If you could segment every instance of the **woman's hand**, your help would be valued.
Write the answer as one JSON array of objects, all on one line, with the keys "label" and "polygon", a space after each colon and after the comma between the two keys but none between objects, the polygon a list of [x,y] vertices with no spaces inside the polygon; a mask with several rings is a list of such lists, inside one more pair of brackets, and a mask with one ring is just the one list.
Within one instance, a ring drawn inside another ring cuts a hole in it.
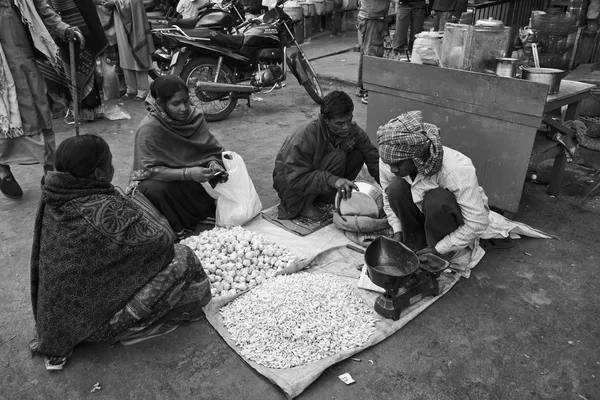
[{"label": "woman's hand", "polygon": [[189,172],[189,176],[192,178],[190,179],[199,183],[207,182],[212,179],[214,175],[214,171],[210,168],[198,167],[190,167],[192,168],[188,168]]},{"label": "woman's hand", "polygon": [[218,182],[222,183],[227,182],[228,178],[228,174],[225,168],[219,163],[215,161],[212,162],[208,164],[209,168],[213,171],[213,178],[218,178]]}]

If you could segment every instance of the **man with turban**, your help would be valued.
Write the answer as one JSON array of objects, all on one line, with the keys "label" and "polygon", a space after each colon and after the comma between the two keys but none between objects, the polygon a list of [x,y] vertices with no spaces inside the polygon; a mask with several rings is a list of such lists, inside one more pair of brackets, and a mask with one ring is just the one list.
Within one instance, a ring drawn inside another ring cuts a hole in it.
[{"label": "man with turban", "polygon": [[449,259],[456,252],[467,247],[473,247],[489,224],[489,209],[486,196],[478,182],[475,169],[470,159],[458,151],[442,146],[440,139],[440,130],[434,125],[422,122],[422,111],[412,111],[403,114],[379,128],[377,133],[380,157],[380,180],[385,193],[384,198],[384,207],[388,220],[394,231],[394,239],[401,241],[419,254],[430,253]]},{"label": "man with turban", "polygon": [[325,96],[321,105],[321,112],[318,117],[298,129],[285,140],[276,158],[273,174],[273,186],[281,200],[278,210],[278,219],[291,219],[302,216],[315,220],[324,217],[314,205],[314,200],[321,200],[325,202],[333,202],[336,192],[344,199],[351,197],[351,190],[358,189],[353,181],[365,163],[371,176],[377,181],[379,180],[379,156],[377,150],[364,131],[352,120],[354,107],[352,100],[348,94],[342,91],[333,91]]}]

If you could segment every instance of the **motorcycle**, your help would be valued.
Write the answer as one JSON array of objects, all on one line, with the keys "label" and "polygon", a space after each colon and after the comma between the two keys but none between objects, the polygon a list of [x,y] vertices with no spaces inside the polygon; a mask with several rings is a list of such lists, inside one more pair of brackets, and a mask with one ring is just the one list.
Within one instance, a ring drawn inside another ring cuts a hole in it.
[{"label": "motorcycle", "polygon": [[[276,6],[260,18],[250,19],[240,25],[241,35],[226,35],[213,30],[185,30],[174,26],[170,32],[163,32],[164,45],[173,51],[170,67],[170,73],[181,77],[186,83],[190,91],[190,98],[194,105],[202,109],[208,121],[218,121],[227,117],[234,109],[238,100],[245,98],[249,105],[252,92],[266,94],[283,87],[288,67],[312,99],[318,104],[322,103],[323,94],[315,72],[306,55],[298,44],[293,33],[293,19],[283,11],[282,5],[287,0],[278,0]],[[296,48],[289,52],[291,46]]]},{"label": "motorcycle", "polygon": [[162,36],[163,31],[169,32],[172,27],[176,26],[183,29],[202,29],[207,28],[219,31],[226,34],[232,34],[236,32],[236,27],[245,22],[245,8],[240,5],[238,0],[232,0],[228,2],[224,1],[221,5],[210,2],[201,7],[198,11],[198,16],[194,18],[183,19],[171,8],[163,18],[149,18],[153,40],[156,49],[152,56],[153,66],[149,71],[149,76],[153,79],[168,72],[170,63],[172,58],[172,53],[163,47]]}]

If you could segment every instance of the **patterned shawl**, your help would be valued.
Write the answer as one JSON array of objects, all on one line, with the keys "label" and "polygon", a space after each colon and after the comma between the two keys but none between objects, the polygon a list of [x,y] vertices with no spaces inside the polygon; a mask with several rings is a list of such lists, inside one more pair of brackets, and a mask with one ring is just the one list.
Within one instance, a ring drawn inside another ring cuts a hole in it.
[{"label": "patterned shawl", "polygon": [[[61,15],[63,22],[80,29],[85,39],[85,49],[81,49],[79,44],[75,44],[76,80],[78,92],[78,99],[80,103],[87,97],[94,88],[94,74],[96,67],[96,58],[106,50],[108,43],[95,6],[92,0],[48,0],[54,10]],[[38,60],[38,66],[46,81],[50,93],[54,100],[66,105],[71,96],[71,75],[69,41],[57,38],[56,42],[60,50],[60,56],[63,61],[55,70],[42,60]],[[100,98],[87,104],[88,109],[100,106]]]},{"label": "patterned shawl", "polygon": [[33,312],[36,323],[37,341],[36,352],[57,357],[64,356],[93,333],[127,303],[141,288],[170,263],[174,256],[173,240],[169,232],[148,217],[129,199],[116,192],[111,184],[90,179],[76,178],[67,173],[52,172],[46,176],[36,218],[31,263],[31,291]]},{"label": "patterned shawl", "polygon": [[0,44],[0,139],[13,138],[23,136],[23,130],[21,117],[17,100],[17,95],[15,83],[12,75],[4,52]]},{"label": "patterned shawl", "polygon": [[154,177],[167,168],[180,168],[198,166],[205,166],[212,161],[222,162],[222,153],[225,149],[210,132],[206,121],[202,112],[193,106],[186,120],[182,122],[174,120],[167,115],[163,108],[158,105],[154,98],[149,95],[145,102],[149,113],[140,124],[135,136],[133,168],[130,187],[135,186],[137,182]]},{"label": "patterned shawl", "polygon": [[400,115],[379,128],[377,132],[380,156],[383,161],[388,164],[396,163],[403,160],[412,159],[417,167],[418,172],[426,176],[431,176],[438,172],[442,165],[443,157],[443,149],[440,138],[440,130],[434,125],[422,122],[422,111],[412,111]]}]

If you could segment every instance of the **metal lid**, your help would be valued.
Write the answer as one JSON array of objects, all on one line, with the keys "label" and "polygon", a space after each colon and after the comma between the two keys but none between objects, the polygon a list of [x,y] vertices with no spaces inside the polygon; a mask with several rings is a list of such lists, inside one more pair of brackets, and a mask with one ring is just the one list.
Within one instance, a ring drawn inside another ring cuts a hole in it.
[{"label": "metal lid", "polygon": [[482,27],[499,28],[503,28],[504,26],[503,21],[499,20],[496,20],[490,17],[489,19],[485,19],[477,20],[475,24],[475,26]]}]

